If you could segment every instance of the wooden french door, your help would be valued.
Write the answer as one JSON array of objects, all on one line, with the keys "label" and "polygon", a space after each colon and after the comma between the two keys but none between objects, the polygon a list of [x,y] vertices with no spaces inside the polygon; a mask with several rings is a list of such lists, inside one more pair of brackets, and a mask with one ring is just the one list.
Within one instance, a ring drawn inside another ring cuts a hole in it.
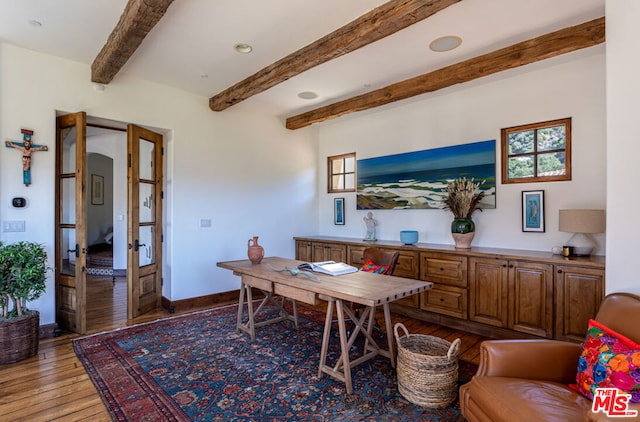
[{"label": "wooden french door", "polygon": [[57,128],[56,143],[56,209],[55,216],[56,238],[55,265],[56,319],[61,329],[84,334],[86,330],[86,257],[87,247],[86,224],[87,197],[86,180],[86,113],[82,112],[58,117],[56,121]]},{"label": "wooden french door", "polygon": [[161,306],[162,290],[162,186],[163,164],[162,160],[163,144],[162,135],[134,125],[128,125],[128,262],[127,267],[128,297],[127,317],[131,319]]}]

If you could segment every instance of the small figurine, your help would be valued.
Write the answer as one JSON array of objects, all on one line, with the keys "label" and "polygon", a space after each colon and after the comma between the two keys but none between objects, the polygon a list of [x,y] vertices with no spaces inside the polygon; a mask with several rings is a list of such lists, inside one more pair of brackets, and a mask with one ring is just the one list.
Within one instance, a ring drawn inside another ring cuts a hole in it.
[{"label": "small figurine", "polygon": [[10,141],[6,141],[6,147],[16,149],[22,151],[23,177],[23,183],[28,187],[31,183],[31,173],[30,173],[32,157],[31,156],[33,152],[40,151],[48,151],[48,147],[45,145],[38,145],[32,144],[32,137],[34,132],[32,130],[22,129],[21,132],[23,135],[23,142],[21,143]]},{"label": "small figurine", "polygon": [[366,216],[366,217],[363,218],[364,223],[365,221],[367,231],[366,232],[365,241],[374,241],[376,240],[376,236],[375,229],[377,223],[375,219],[374,220],[373,215],[371,211],[369,211]]}]

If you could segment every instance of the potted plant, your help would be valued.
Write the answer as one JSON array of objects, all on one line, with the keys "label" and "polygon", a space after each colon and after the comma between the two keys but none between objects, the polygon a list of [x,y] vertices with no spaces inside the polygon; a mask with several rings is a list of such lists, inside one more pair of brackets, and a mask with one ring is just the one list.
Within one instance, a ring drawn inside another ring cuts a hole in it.
[{"label": "potted plant", "polygon": [[26,305],[28,301],[35,300],[43,294],[46,287],[47,255],[43,246],[37,243],[21,241],[17,243],[4,245],[0,242],[0,364],[15,362],[27,358],[36,354],[38,349],[39,335],[39,313],[34,310],[29,310]]},{"label": "potted plant", "polygon": [[482,211],[479,204],[486,193],[478,189],[482,183],[475,183],[473,177],[469,180],[465,177],[455,179],[447,184],[443,198],[444,208],[449,210],[453,213],[454,217],[451,227],[452,236],[453,236],[456,248],[469,248],[472,240],[475,234],[475,225],[471,217],[476,210]]}]

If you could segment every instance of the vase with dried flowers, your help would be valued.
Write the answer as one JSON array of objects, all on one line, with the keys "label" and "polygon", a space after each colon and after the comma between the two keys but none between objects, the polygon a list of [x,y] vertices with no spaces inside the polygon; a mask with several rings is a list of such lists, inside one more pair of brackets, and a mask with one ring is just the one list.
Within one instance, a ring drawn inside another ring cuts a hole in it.
[{"label": "vase with dried flowers", "polygon": [[471,247],[471,242],[475,234],[475,224],[471,218],[473,213],[477,210],[483,211],[480,207],[480,203],[485,194],[484,192],[479,190],[480,185],[485,182],[474,182],[474,178],[468,179],[465,177],[455,179],[447,184],[442,201],[444,205],[444,209],[448,209],[453,213],[454,217],[451,227],[452,234],[456,248],[467,249]]}]

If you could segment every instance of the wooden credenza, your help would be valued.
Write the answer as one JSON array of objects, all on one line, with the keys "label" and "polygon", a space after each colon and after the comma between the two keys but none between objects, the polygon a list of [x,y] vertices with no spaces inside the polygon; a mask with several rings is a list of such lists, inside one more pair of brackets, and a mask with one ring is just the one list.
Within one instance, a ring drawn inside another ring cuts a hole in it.
[{"label": "wooden credenza", "polygon": [[294,237],[296,244],[296,259],[306,261],[336,260],[360,267],[363,263],[363,251],[370,246],[398,251],[400,255],[394,275],[434,282],[434,287],[428,291],[396,302],[391,307],[396,312],[423,320],[495,338],[534,338],[539,337],[578,342],[583,342],[589,319],[594,317],[604,296],[605,286],[605,256],[567,258],[548,252],[476,247],[467,250],[455,249],[453,245],[419,243],[414,245],[405,245],[400,242],[379,240],[372,243],[353,238],[311,236],[307,237]]}]

